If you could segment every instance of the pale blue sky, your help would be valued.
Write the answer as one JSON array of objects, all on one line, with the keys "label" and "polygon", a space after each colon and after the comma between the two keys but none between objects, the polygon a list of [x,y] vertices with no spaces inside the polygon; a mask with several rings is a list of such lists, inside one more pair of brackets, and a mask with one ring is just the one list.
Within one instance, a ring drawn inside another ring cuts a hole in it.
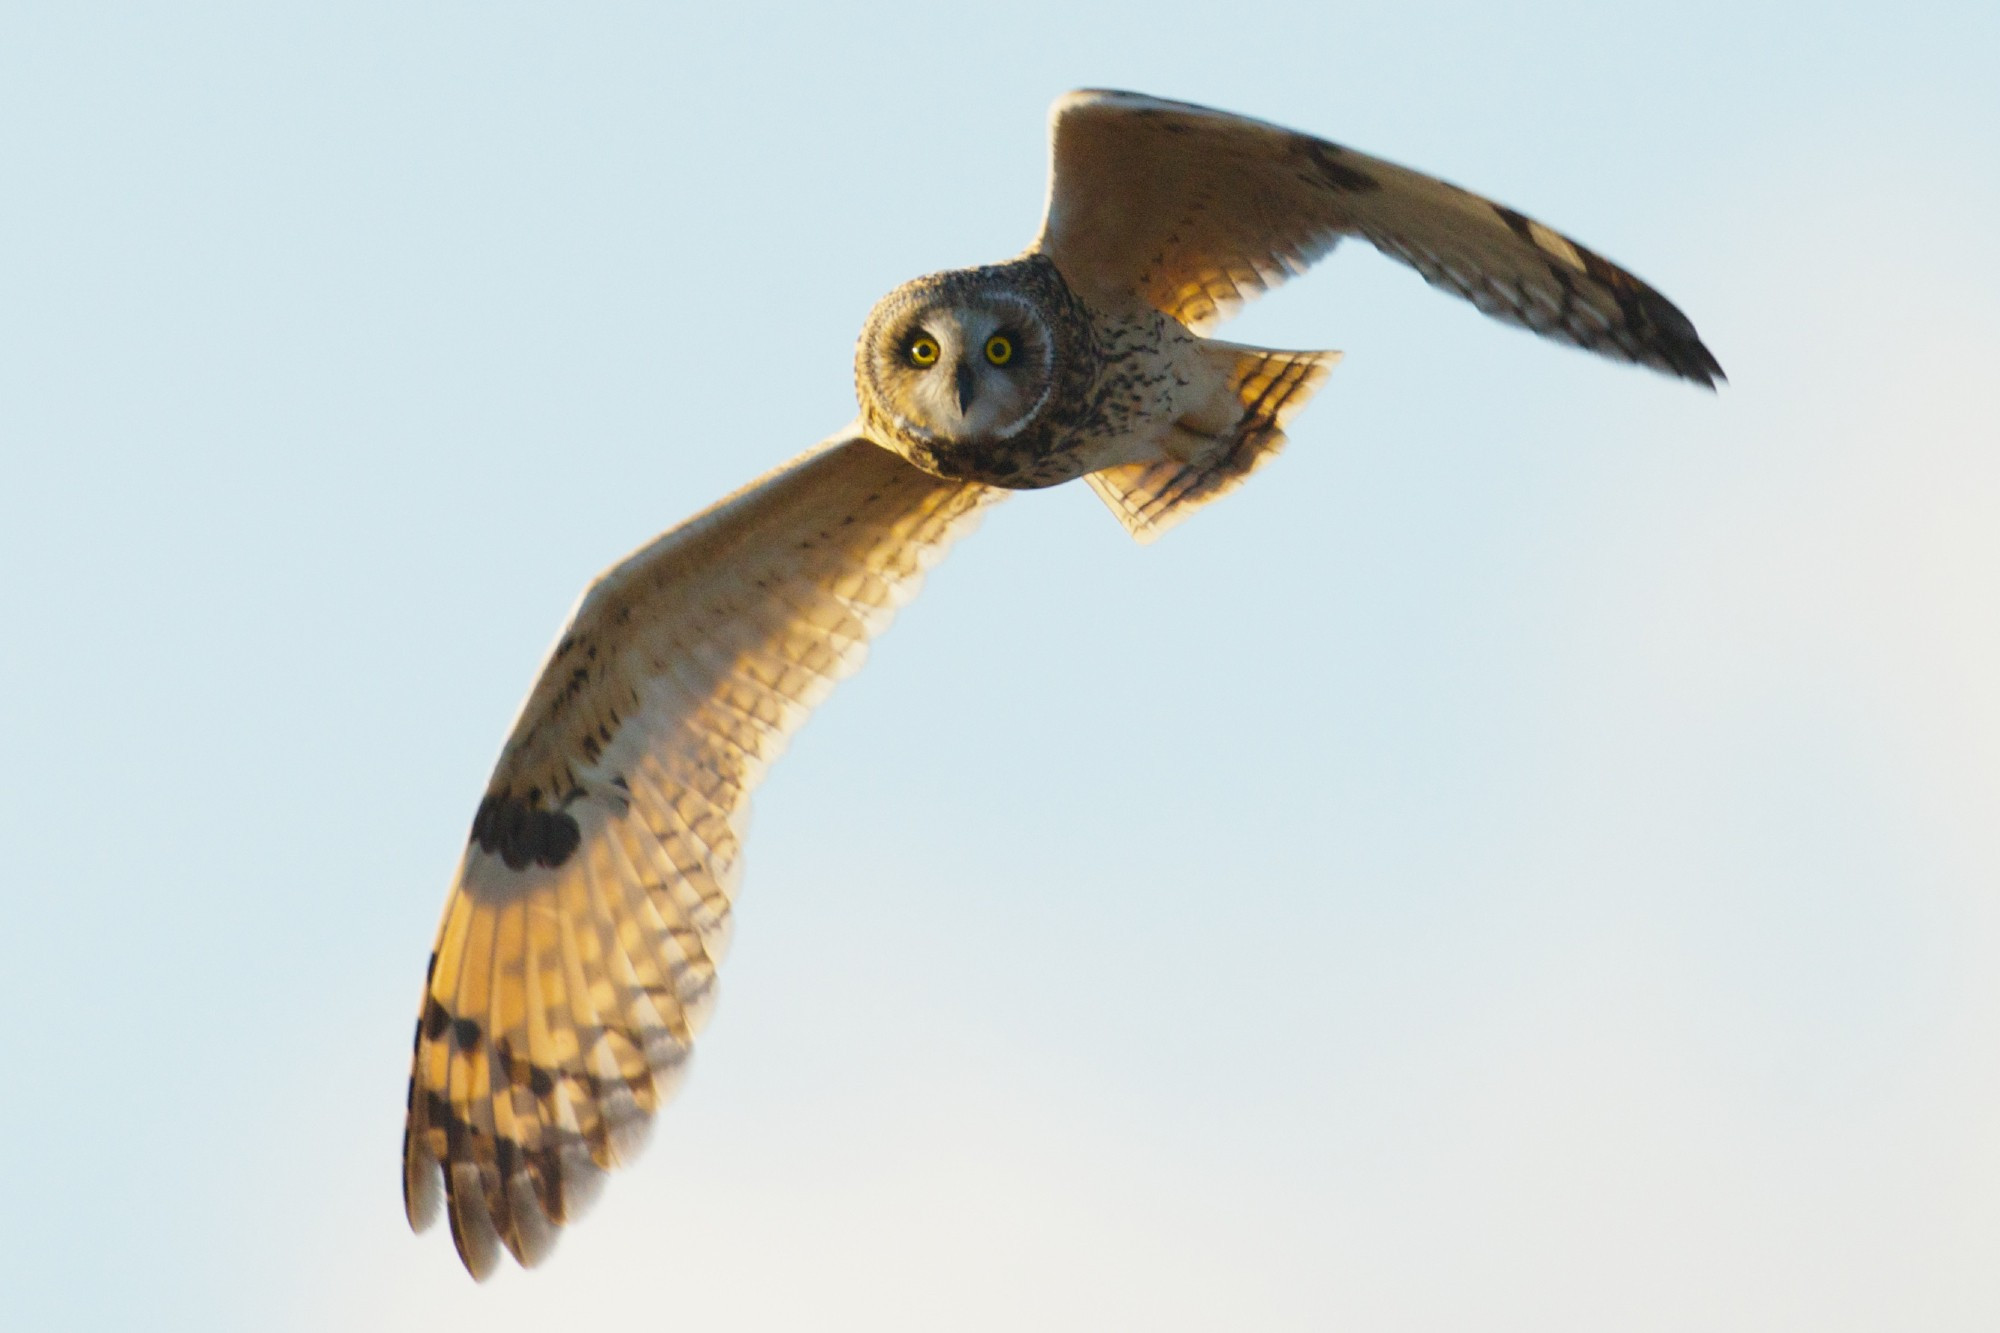
[{"label": "pale blue sky", "polygon": [[[10,5],[0,10],[0,729],[6,1183],[0,1210],[0,1321],[21,1329],[870,1328],[1973,1330],[2000,1326],[2000,178],[2000,13],[1993,6],[1465,5],[1009,5],[888,7]],[[576,592],[616,556],[849,419],[851,341],[875,297],[915,273],[1009,256],[1032,236],[1042,200],[1046,104],[1076,85],[1124,86],[1267,117],[1444,175],[1559,226],[1657,284],[1689,312],[1733,379],[1718,397],[1503,329],[1359,247],[1253,309],[1227,337],[1349,352],[1275,464],[1229,500],[1141,550],[1080,486],[1010,501],[961,549],[794,746],[761,795],[721,1008],[650,1149],[540,1271],[473,1287],[441,1234],[407,1234],[396,1173],[409,1023],[448,873],[505,726]]]}]

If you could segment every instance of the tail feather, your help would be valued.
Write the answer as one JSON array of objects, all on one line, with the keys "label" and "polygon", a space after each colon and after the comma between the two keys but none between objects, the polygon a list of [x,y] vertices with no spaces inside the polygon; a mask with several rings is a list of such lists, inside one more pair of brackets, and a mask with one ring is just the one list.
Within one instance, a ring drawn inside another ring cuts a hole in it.
[{"label": "tail feather", "polygon": [[[1212,341],[1203,350],[1222,363],[1225,402],[1205,405],[1173,428],[1177,447],[1160,460],[1119,465],[1090,474],[1086,479],[1137,541],[1149,543],[1202,506],[1233,490],[1284,446],[1286,425],[1324,381],[1341,353],[1277,351]],[[1198,429],[1197,420],[1219,416],[1228,423],[1216,431]]]}]

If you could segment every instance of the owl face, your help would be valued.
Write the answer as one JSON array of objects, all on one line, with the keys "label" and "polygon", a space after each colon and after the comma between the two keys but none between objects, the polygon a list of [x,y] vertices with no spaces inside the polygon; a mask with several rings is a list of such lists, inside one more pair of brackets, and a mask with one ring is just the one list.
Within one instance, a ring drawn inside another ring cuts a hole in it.
[{"label": "owl face", "polygon": [[1047,325],[1029,295],[991,282],[965,282],[963,273],[916,280],[880,301],[864,329],[857,355],[857,388],[865,412],[885,428],[894,443],[911,446],[913,462],[940,448],[948,452],[1008,441],[1032,425],[1048,397],[1057,353]]}]

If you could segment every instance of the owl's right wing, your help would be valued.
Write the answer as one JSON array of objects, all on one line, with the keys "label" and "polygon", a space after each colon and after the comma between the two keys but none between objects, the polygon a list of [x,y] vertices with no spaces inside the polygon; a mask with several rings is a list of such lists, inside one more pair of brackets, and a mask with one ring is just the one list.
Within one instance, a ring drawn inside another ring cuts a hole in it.
[{"label": "owl's right wing", "polygon": [[586,591],[522,709],[479,806],[431,957],[414,1043],[404,1150],[405,1205],[412,1227],[424,1229],[444,1206],[461,1259],[476,1278],[491,1272],[502,1244],[523,1264],[536,1262],[596,1190],[603,1171],[634,1153],[655,1109],[676,1080],[709,1004],[727,931],[750,790],[808,711],[861,662],[867,644],[998,491],[932,477],[864,438],[836,437],[659,538],[604,574]]},{"label": "owl's right wing", "polygon": [[1347,235],[1358,236],[1496,318],[1613,358],[1632,361],[1712,387],[1723,372],[1685,315],[1654,289],[1585,247],[1516,211],[1433,177],[1279,126],[1202,107],[1121,92],[1080,91],[1059,98],[1051,113],[1051,179],[1044,229],[1036,244],[1085,298],[1099,303],[1141,300],[1202,334],[1210,331],[1251,298],[1303,271]]}]

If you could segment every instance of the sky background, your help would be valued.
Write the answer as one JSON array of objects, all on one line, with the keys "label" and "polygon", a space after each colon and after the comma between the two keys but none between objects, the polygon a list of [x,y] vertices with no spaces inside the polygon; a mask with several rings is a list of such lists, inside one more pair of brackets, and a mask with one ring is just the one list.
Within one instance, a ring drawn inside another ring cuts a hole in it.
[{"label": "sky background", "polygon": [[[1,1321],[21,1329],[1523,1329],[1968,1330],[2000,1327],[2000,183],[2000,7],[1713,4],[1085,5],[50,5],[0,6],[0,956]],[[1732,377],[1718,396],[1505,329],[1356,244],[1228,326],[1232,340],[1348,351],[1278,462],[1151,548],[1137,548],[1083,486],[1016,498],[991,515],[799,738],[760,795],[722,1004],[649,1149],[539,1271],[471,1284],[440,1229],[413,1239],[401,1216],[397,1155],[413,1007],[450,870],[506,725],[577,592],[598,568],[850,418],[852,339],[876,297],[916,273],[1008,257],[1037,229],[1049,101],[1088,84],[1196,100],[1310,130],[1491,194],[1603,251],[1681,304]]]}]

